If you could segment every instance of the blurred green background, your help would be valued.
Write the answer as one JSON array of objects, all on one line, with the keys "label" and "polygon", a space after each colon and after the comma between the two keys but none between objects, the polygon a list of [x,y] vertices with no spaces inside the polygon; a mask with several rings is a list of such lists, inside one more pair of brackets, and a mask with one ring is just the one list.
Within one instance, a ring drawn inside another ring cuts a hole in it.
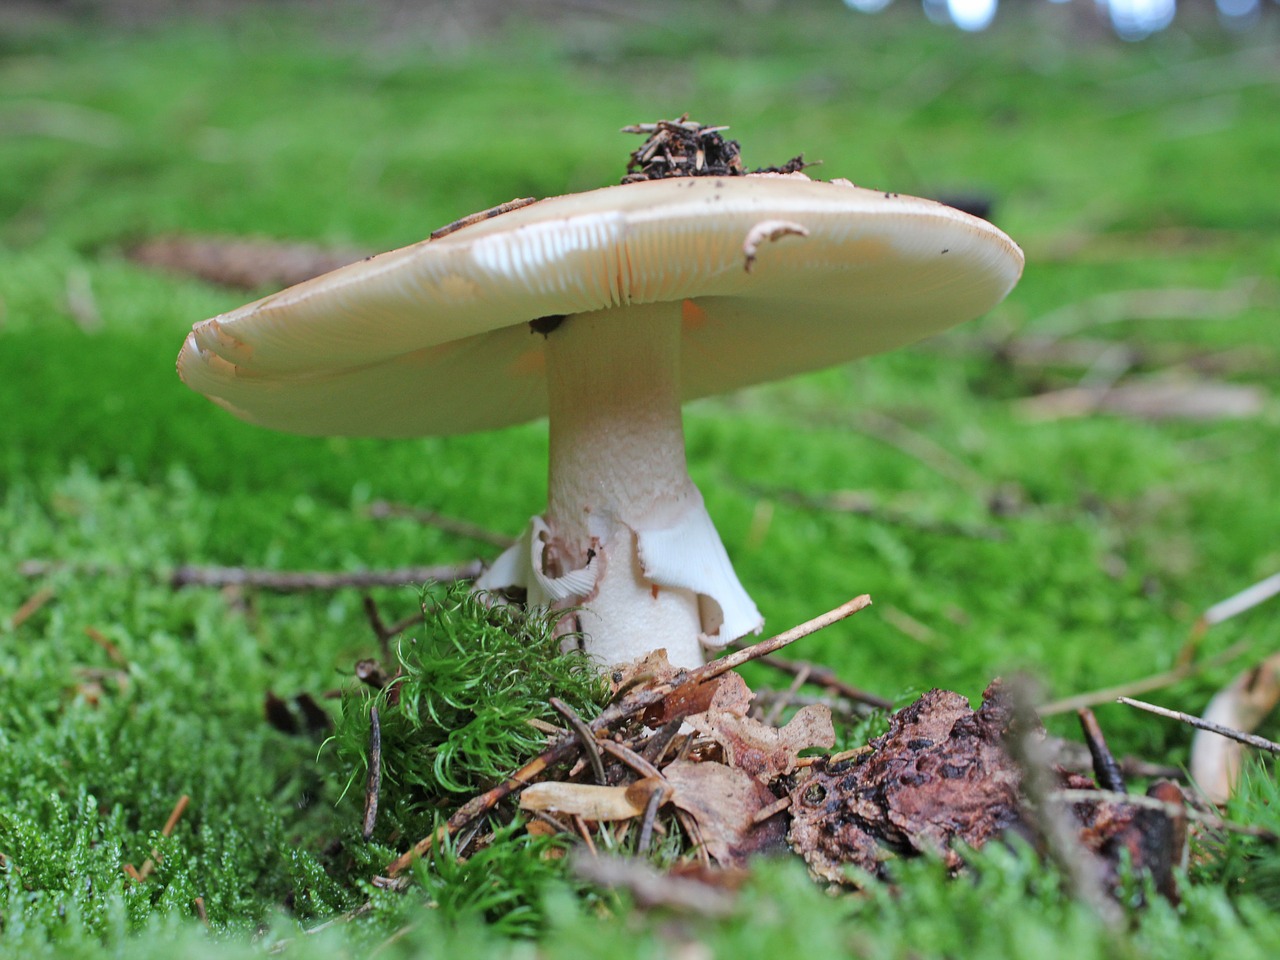
[{"label": "blurred green background", "polygon": [[[17,2],[0,8],[0,789],[0,841],[12,897],[40,892],[25,935],[40,940],[69,903],[92,940],[117,902],[129,903],[122,929],[189,913],[201,894],[216,926],[249,927],[310,883],[317,917],[348,901],[315,860],[281,861],[284,848],[315,853],[354,811],[334,804],[346,776],[261,722],[264,693],[332,690],[375,645],[356,591],[291,596],[169,589],[165,577],[179,563],[348,571],[491,558],[495,548],[405,519],[371,519],[374,500],[416,505],[512,534],[545,502],[545,424],[470,437],[402,442],[284,437],[243,425],[180,385],[172,364],[189,325],[265,293],[230,289],[139,264],[130,252],[159,236],[254,238],[372,252],[414,242],[448,221],[517,196],[553,195],[617,182],[636,143],[619,126],[683,114],[730,127],[749,166],[820,159],[814,174],[922,196],[979,197],[1027,253],[1027,273],[1008,300],[985,318],[908,350],[687,407],[689,463],[738,570],[773,632],[867,591],[877,606],[794,650],[889,698],[940,685],[974,697],[996,675],[1029,670],[1053,699],[1174,667],[1203,609],[1280,569],[1280,424],[1275,393],[1280,302],[1280,18],[1270,2],[1229,30],[1211,6],[1186,4],[1170,27],[1126,43],[1088,2],[1006,4],[983,32],[958,31],[901,2],[870,16],[833,2],[575,3],[170,4]],[[1168,704],[1195,711],[1235,670],[1280,646],[1278,620],[1263,608],[1210,629],[1192,653],[1204,657],[1242,643],[1238,656],[1163,693]],[[1185,758],[1186,731],[1109,707],[1100,714],[1117,750],[1176,764]],[[198,809],[146,898],[122,889],[120,862],[141,862],[180,792]],[[415,591],[376,591],[388,620],[415,610]],[[86,873],[117,893],[87,894],[71,878]],[[115,821],[84,823],[76,808]]]}]

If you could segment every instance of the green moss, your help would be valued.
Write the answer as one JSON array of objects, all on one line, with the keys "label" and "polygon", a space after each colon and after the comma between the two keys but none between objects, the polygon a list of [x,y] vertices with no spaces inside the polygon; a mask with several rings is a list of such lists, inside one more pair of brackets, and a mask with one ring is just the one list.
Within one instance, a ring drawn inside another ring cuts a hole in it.
[{"label": "green moss", "polygon": [[555,627],[559,615],[504,605],[490,606],[464,586],[429,588],[420,597],[425,620],[421,630],[410,630],[396,645],[399,673],[382,690],[350,685],[344,695],[336,736],[338,755],[362,777],[367,765],[371,707],[379,712],[384,797],[397,812],[396,828],[412,822],[421,828],[423,814],[444,802],[456,803],[495,784],[546,748],[546,736],[529,723],[533,720],[564,723],[547,701],[557,696],[590,720],[607,700],[607,689],[597,667],[579,652],[561,653]]}]

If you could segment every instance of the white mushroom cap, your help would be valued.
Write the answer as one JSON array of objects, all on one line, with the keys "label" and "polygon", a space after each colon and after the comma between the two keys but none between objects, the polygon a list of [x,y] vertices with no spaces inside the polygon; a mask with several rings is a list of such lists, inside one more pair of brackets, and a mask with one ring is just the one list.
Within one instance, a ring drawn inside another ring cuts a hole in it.
[{"label": "white mushroom cap", "polygon": [[405,436],[466,433],[534,419],[548,412],[542,339],[526,325],[533,319],[664,301],[684,301],[679,386],[686,400],[825,367],[907,344],[984,313],[1006,295],[1020,275],[1024,257],[1016,245],[991,224],[935,202],[790,175],[659,180],[546,199],[440,237],[361,261],[196,325],[177,359],[182,380],[243,419],[275,429],[313,435]]},{"label": "white mushroom cap", "polygon": [[250,422],[298,433],[394,436],[458,433],[498,427],[549,414],[551,436],[547,510],[476,584],[482,590],[522,588],[532,603],[575,609],[590,653],[613,664],[664,646],[675,666],[700,664],[703,645],[719,646],[760,628],[763,619],[738,579],[686,466],[679,402],[834,364],[900,346],[981,314],[1003,298],[1021,274],[1023,255],[1005,235],[986,222],[936,203],[791,175],[651,181],[544,200],[330,273],[193,327],[177,362],[186,383]]}]

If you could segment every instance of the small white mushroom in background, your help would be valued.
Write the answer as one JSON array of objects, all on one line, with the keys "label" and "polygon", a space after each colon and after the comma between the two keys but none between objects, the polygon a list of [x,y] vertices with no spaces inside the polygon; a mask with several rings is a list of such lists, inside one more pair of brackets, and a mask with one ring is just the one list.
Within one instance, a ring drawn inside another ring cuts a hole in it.
[{"label": "small white mushroom in background", "polygon": [[241,418],[270,428],[304,434],[400,437],[467,433],[549,416],[550,462],[548,507],[478,581],[480,590],[523,589],[530,603],[580,607],[587,651],[607,665],[663,647],[676,666],[701,664],[704,652],[761,629],[762,617],[741,585],[686,468],[681,401],[798,374],[902,346],[982,314],[1004,298],[1020,275],[1024,258],[1015,243],[990,224],[940,203],[792,176],[689,177],[636,183],[543,200],[332,272],[194,326],[177,360],[183,381]]},{"label": "small white mushroom in background", "polygon": [[[1252,733],[1280,702],[1280,654],[1275,654],[1237,676],[1211,699],[1202,716],[1204,720],[1241,733]],[[1210,731],[1201,729],[1196,731],[1192,740],[1189,767],[1190,776],[1205,798],[1216,804],[1226,804],[1236,789],[1246,754],[1244,744]]]}]

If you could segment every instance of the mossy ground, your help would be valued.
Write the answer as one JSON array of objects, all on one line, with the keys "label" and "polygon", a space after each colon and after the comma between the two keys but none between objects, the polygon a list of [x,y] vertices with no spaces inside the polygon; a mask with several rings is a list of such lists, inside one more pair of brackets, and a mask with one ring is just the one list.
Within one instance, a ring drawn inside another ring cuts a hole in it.
[{"label": "mossy ground", "polygon": [[[1059,696],[1171,667],[1199,610],[1280,568],[1280,423],[1275,404],[1280,223],[1276,16],[1236,38],[1196,21],[1137,46],[1076,33],[1059,7],[1021,11],[979,37],[933,28],[905,8],[871,20],[815,3],[768,14],[713,6],[623,22],[586,16],[473,36],[437,27],[387,31],[348,14],[249,13],[128,30],[29,20],[0,32],[0,775],[0,850],[5,888],[0,949],[16,956],[256,956],[283,939],[292,955],[533,952],[503,940],[484,874],[460,869],[423,895],[377,894],[378,911],[310,937],[298,931],[364,902],[356,877],[389,851],[376,847],[337,863],[330,843],[359,851],[357,805],[338,799],[353,770],[332,750],[265,725],[263,697],[336,689],[376,646],[357,593],[228,596],[167,587],[165,573],[180,562],[339,570],[470,559],[480,545],[404,520],[370,520],[363,508],[378,498],[414,503],[513,533],[545,499],[546,436],[538,424],[490,435],[396,443],[273,436],[233,420],[177,383],[172,362],[187,326],[247,297],[139,268],[122,255],[132,240],[169,231],[262,236],[384,248],[418,240],[437,225],[515,196],[555,194],[616,181],[634,144],[617,127],[680,113],[731,126],[752,166],[804,153],[820,174],[905,192],[981,191],[995,199],[994,219],[1027,249],[1028,271],[1009,301],[987,318],[923,346],[688,408],[689,461],[740,573],[773,627],[784,627],[867,591],[878,605],[796,651],[885,696],[940,685],[974,696],[997,674],[1025,668]],[[730,920],[657,922],[610,898],[578,900],[558,873],[512,862],[500,870],[532,897],[545,955],[658,956],[683,937],[746,958],[805,950],[881,956],[1266,956],[1280,937],[1275,855],[1242,840],[1202,865],[1180,911],[1157,903],[1117,938],[1061,893],[1053,873],[1014,853],[987,852],[970,880],[947,884],[935,864],[904,869],[899,893],[831,900],[792,863],[762,866]],[[1255,351],[1258,363],[1230,378],[1270,390],[1267,410],[1246,420],[1152,423],[1101,416],[1033,423],[1019,411],[1020,396],[1080,379],[1083,370],[1011,368],[972,338],[1035,333]],[[793,505],[778,492],[860,491],[913,518],[999,527],[993,541]],[[1186,758],[1187,731],[1115,708],[1100,714],[1115,750],[1177,763]],[[1247,639],[1254,659],[1280,643],[1276,617],[1262,609],[1213,629],[1201,643],[1207,654]],[[1235,815],[1276,829],[1275,780],[1260,770]],[[1170,704],[1196,710],[1238,664],[1214,669],[1161,695]],[[416,610],[416,591],[375,591],[388,620]],[[124,877],[156,848],[164,859],[144,886]],[[44,587],[53,597],[17,627],[8,618]],[[192,803],[170,838],[158,834],[180,794]],[[34,580],[17,569],[28,558],[60,565]],[[992,515],[993,495],[1016,508]]]}]

